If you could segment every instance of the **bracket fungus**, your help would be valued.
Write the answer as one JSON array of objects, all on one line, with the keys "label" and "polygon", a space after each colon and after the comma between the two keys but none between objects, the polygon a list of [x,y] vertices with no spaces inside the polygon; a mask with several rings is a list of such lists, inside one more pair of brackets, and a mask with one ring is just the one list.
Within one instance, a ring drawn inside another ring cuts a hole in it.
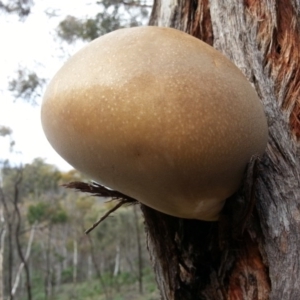
[{"label": "bracket fungus", "polygon": [[238,68],[214,48],[187,34],[174,29],[147,26],[117,30],[95,40],[71,57],[50,82],[43,99],[41,115],[43,128],[49,141],[57,152],[74,167],[100,183],[138,200],[142,203],[157,210],[173,216],[211,221],[217,220],[226,199],[239,189],[248,162],[253,155],[262,155],[266,148],[268,132],[267,124],[262,105],[251,85]]}]

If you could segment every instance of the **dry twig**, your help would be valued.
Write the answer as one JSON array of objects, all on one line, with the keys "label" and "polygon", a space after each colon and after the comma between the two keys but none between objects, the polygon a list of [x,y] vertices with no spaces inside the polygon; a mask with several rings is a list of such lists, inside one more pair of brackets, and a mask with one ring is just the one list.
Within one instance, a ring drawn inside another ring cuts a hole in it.
[{"label": "dry twig", "polygon": [[92,196],[105,197],[111,198],[111,200],[118,200],[118,202],[114,207],[107,211],[107,213],[103,216],[88,229],[84,233],[88,234],[111,214],[122,206],[126,204],[136,204],[139,202],[133,198],[130,197],[119,192],[108,188],[95,182],[89,183],[88,183],[76,181],[75,182],[71,182],[66,184],[61,185],[63,186],[70,189],[74,189],[81,192],[88,193],[92,194]]}]

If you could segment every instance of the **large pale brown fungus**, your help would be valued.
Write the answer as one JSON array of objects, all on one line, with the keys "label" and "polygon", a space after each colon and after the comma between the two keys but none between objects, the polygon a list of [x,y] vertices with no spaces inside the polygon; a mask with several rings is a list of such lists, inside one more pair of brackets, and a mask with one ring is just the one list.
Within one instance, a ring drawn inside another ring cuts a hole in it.
[{"label": "large pale brown fungus", "polygon": [[260,155],[265,151],[267,140],[267,124],[263,109],[254,89],[240,71],[227,58],[205,43],[185,33],[170,28],[148,27],[139,27],[114,31],[95,40],[78,52],[60,69],[47,88],[42,106],[42,123],[47,138],[57,152],[74,167],[104,185],[119,191],[157,210],[174,216],[207,220],[217,220],[226,198],[233,194],[240,186],[245,168],[252,155]]}]

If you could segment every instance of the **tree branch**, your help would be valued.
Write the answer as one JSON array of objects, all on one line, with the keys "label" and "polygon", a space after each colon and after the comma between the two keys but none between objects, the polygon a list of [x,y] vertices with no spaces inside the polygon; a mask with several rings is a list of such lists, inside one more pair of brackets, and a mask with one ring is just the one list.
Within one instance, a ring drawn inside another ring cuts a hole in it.
[{"label": "tree branch", "polygon": [[25,269],[27,290],[28,300],[32,299],[31,291],[30,276],[28,265],[23,253],[21,244],[19,238],[20,234],[21,222],[21,216],[20,211],[18,206],[19,198],[19,186],[22,181],[23,178],[22,169],[19,169],[18,172],[17,177],[14,188],[14,199],[13,203],[15,211],[17,216],[16,232],[16,240],[17,250],[22,263],[23,263]]},{"label": "tree branch", "polygon": [[119,202],[103,216],[96,222],[87,230],[84,232],[87,234],[89,233],[103,221],[112,213],[118,209],[122,206],[126,204],[137,204],[138,202],[137,200],[119,192],[108,188],[95,182],[89,183],[80,182],[76,181],[77,182],[72,182],[65,184],[61,186],[79,191],[92,194],[92,196],[105,197],[112,198],[111,201],[114,200],[118,200]]}]

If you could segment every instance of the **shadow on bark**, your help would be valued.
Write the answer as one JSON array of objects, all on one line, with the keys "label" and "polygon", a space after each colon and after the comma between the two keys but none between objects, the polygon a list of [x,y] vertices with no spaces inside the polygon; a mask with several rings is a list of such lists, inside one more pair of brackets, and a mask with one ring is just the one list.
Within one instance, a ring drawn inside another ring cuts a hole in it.
[{"label": "shadow on bark", "polygon": [[214,299],[218,300],[223,299],[268,299],[270,288],[270,282],[268,278],[268,270],[267,261],[261,253],[263,240],[257,213],[254,208],[255,200],[255,192],[254,188],[257,176],[257,160],[251,160],[244,182],[244,185],[236,195],[228,199],[221,216],[219,222],[207,222],[195,220],[181,219],[169,216],[142,205],[142,209],[145,219],[146,230],[148,235],[148,248],[157,278],[157,283],[164,299]]}]

